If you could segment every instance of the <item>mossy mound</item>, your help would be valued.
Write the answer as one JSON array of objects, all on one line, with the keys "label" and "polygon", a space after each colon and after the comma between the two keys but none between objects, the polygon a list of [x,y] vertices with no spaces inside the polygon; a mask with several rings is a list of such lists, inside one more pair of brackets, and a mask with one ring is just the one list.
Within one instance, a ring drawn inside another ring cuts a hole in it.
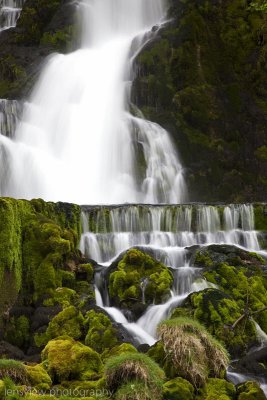
[{"label": "mossy mound", "polygon": [[238,400],[266,400],[266,397],[263,391],[260,387],[257,382],[249,381],[246,382],[241,384],[237,387]]},{"label": "mossy mound", "polygon": [[38,390],[49,390],[52,384],[52,381],[50,377],[42,365],[38,365],[30,366],[32,365],[27,365],[26,367],[28,380],[30,385]]},{"label": "mossy mound", "polygon": [[97,352],[102,353],[106,350],[112,348],[118,344],[117,332],[108,316],[100,312],[98,312],[91,310],[85,315],[85,324],[88,328],[87,333],[85,339],[85,344],[97,351]]},{"label": "mossy mound", "polygon": [[54,382],[62,382],[68,380],[97,380],[102,367],[102,363],[99,355],[93,350],[69,337],[65,336],[49,341],[42,353],[43,364],[46,365],[48,371]]},{"label": "mossy mound", "polygon": [[105,367],[105,377],[108,388],[113,392],[116,392],[120,388],[123,394],[126,389],[122,387],[129,384],[140,384],[145,385],[149,392],[153,394],[153,398],[157,399],[161,398],[163,382],[165,376],[163,370],[150,358],[147,355],[139,353],[125,353],[118,356],[112,357],[107,360]]},{"label": "mossy mound", "polygon": [[[167,361],[174,366],[172,372],[176,376],[180,376],[186,379],[196,387],[200,387],[205,384],[209,376],[220,377],[224,374],[229,362],[228,354],[222,345],[213,337],[209,333],[206,328],[196,321],[191,319],[181,318],[177,318],[164,321],[158,326],[158,332],[161,339],[165,356],[161,362]],[[170,370],[165,373],[170,373]]]},{"label": "mossy mound", "polygon": [[116,356],[118,356],[125,353],[136,353],[138,352],[136,348],[132,345],[129,343],[123,343],[119,345],[117,345],[115,346],[110,349],[106,349],[101,355],[101,357],[104,362],[108,360],[110,358]]},{"label": "mossy mound", "polygon": [[166,400],[193,400],[195,396],[194,395],[194,388],[191,383],[184,379],[180,377],[178,377],[173,379],[166,382],[163,387],[163,399]]},{"label": "mossy mound", "polygon": [[234,400],[236,399],[236,391],[235,386],[231,383],[227,382],[226,380],[214,378],[210,378],[207,382],[204,387],[199,390],[199,393],[196,399],[199,400]]},{"label": "mossy mound", "polygon": [[159,304],[165,301],[170,295],[170,291],[173,281],[173,276],[167,267],[147,254],[137,249],[134,248],[127,251],[120,262],[118,264],[115,271],[110,273],[108,287],[111,301],[114,306],[128,308],[132,310],[137,305],[143,304],[144,308],[151,304]]},{"label": "mossy mound", "polygon": [[149,388],[146,384],[139,382],[134,382],[134,381],[120,387],[117,391],[115,395],[115,400],[152,400],[150,399],[160,400],[162,396],[158,396],[152,391]]},{"label": "mossy mound", "polygon": [[82,331],[83,327],[84,319],[81,313],[78,309],[73,306],[69,306],[60,312],[51,320],[45,333],[43,334],[35,334],[35,341],[38,346],[44,345],[52,339],[62,336],[66,335],[75,339],[79,339],[82,335]]},{"label": "mossy mound", "polygon": [[216,289],[204,289],[206,290],[190,295],[185,305],[190,310],[191,308],[193,316],[207,327],[208,331],[223,343],[232,355],[239,355],[243,353],[251,346],[257,342],[257,338],[255,324],[251,321],[242,320],[233,330],[232,325],[243,315],[243,310],[233,298],[221,291]]}]

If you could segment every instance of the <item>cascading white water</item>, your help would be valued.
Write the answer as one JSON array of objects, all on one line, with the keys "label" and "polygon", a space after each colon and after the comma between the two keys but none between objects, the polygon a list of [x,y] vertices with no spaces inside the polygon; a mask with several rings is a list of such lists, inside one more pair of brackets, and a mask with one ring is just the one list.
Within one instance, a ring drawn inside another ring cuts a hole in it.
[{"label": "cascading white water", "polygon": [[0,143],[6,154],[5,163],[0,158],[0,169],[5,171],[5,185],[1,186],[1,195],[27,198],[40,197],[51,200],[63,200],[78,203],[93,204],[135,202],[159,203],[182,202],[186,194],[182,168],[168,134],[165,130],[156,124],[132,115],[128,112],[127,94],[131,85],[131,51],[137,52],[147,38],[145,34],[164,17],[164,0],[85,0],[80,3],[83,17],[83,37],[81,49],[68,55],[55,55],[48,60],[41,77],[35,89],[30,102],[25,106],[23,120],[16,134],[15,140],[6,140],[0,136]]},{"label": "cascading white water", "polygon": [[188,252],[186,248],[194,245],[225,244],[235,245],[251,251],[260,251],[257,232],[254,227],[254,210],[252,205],[207,206],[203,205],[176,205],[166,206],[126,205],[122,206],[85,208],[82,214],[83,232],[80,248],[85,255],[107,266],[122,252],[133,246],[147,247],[154,250],[155,256],[171,268],[174,276],[174,282],[170,298],[163,304],[150,306],[136,323],[122,322],[123,315],[121,311],[109,307],[109,303],[103,300],[97,287],[96,294],[97,304],[105,309],[113,319],[123,324],[139,343],[146,343],[151,344],[156,341],[156,329],[161,320],[168,317],[171,311],[185,299],[189,293],[215,286],[202,279],[199,268],[191,267],[187,256]]},{"label": "cascading white water", "polygon": [[17,21],[20,15],[24,0],[0,0],[0,32],[16,26]]}]

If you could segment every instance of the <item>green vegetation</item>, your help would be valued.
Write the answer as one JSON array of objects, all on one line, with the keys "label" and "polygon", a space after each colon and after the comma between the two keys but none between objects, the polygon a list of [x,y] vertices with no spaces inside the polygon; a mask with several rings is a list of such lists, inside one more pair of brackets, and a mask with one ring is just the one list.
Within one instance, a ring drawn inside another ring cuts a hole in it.
[{"label": "green vegetation", "polygon": [[85,338],[85,344],[91,347],[98,352],[101,353],[108,349],[111,349],[118,344],[118,340],[116,336],[116,330],[113,326],[109,318],[104,314],[100,312],[95,312],[94,310],[90,310],[86,315],[85,323],[88,328],[87,334]]},{"label": "green vegetation", "polygon": [[0,359],[0,379],[9,378],[13,380],[13,381],[17,383],[26,384],[27,382],[27,371],[24,365],[20,362],[14,360],[6,359]]},{"label": "green vegetation", "polygon": [[[117,306],[121,306],[123,305],[128,308],[132,308],[137,303],[141,304],[145,302],[146,306],[150,304],[160,304],[170,296],[170,291],[173,282],[173,278],[168,268],[161,263],[157,261],[147,254],[137,249],[130,249],[127,252],[119,263],[115,271],[110,274],[109,279],[109,293],[113,304]],[[142,294],[142,284],[144,289],[144,300]]]},{"label": "green vegetation", "polygon": [[[163,322],[159,325],[158,332],[162,342],[165,356],[160,362],[166,361],[173,365],[173,370],[170,372],[175,376],[180,376],[186,379],[196,387],[203,386],[207,380],[209,376],[222,377],[228,365],[229,361],[228,355],[224,347],[209,334],[205,327],[196,321],[188,318],[175,318]],[[169,372],[166,371],[167,376],[172,377]]]},{"label": "green vegetation", "polygon": [[249,381],[239,385],[237,388],[238,400],[265,400],[266,398],[261,388],[259,387],[258,383]]},{"label": "green vegetation", "polygon": [[193,400],[194,398],[194,387],[186,380],[180,377],[178,377],[173,379],[166,382],[163,386],[163,399],[166,400]]},{"label": "green vegetation", "polygon": [[43,364],[46,365],[47,370],[53,381],[62,382],[68,380],[95,380],[99,378],[102,366],[102,363],[99,355],[95,351],[67,336],[63,336],[50,341],[46,346],[42,353]]},{"label": "green vegetation", "polygon": [[206,384],[203,388],[200,389],[199,394],[197,397],[197,400],[212,400],[216,399],[221,400],[235,400],[236,398],[236,391],[235,386],[231,383],[226,381],[226,380],[214,378],[209,378]]},{"label": "green vegetation", "polygon": [[[130,352],[132,353],[125,353],[108,359],[105,366],[105,377],[108,388],[114,392],[120,389],[118,399],[122,399],[126,398],[124,393],[129,391],[129,384],[138,385],[137,389],[140,384],[147,386],[147,391],[153,394],[153,399],[161,399],[163,382],[165,376],[162,370],[151,358],[144,354]],[[141,394],[140,400],[147,399],[147,394]],[[138,400],[139,399],[135,393],[133,400]]]}]

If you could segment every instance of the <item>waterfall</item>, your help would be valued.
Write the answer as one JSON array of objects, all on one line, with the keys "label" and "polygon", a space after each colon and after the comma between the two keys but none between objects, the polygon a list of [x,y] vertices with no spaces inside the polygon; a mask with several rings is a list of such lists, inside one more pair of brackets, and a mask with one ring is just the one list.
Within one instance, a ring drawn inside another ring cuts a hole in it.
[{"label": "waterfall", "polygon": [[135,203],[180,203],[186,199],[186,189],[181,165],[168,133],[160,126],[143,118],[138,109],[133,117],[129,110],[129,94],[133,77],[132,61],[142,46],[156,34],[157,28],[151,29],[163,21],[165,11],[164,0],[84,0],[79,3],[83,24],[81,49],[67,55],[56,54],[48,59],[30,100],[24,107],[22,122],[17,129],[15,138],[7,140],[0,135],[0,144],[6,156],[0,158],[0,169],[4,175],[0,195],[21,198],[41,197],[47,200],[66,201],[82,204],[110,204],[130,202]]},{"label": "waterfall", "polygon": [[16,26],[17,21],[20,15],[24,0],[0,0],[0,32]]},{"label": "waterfall", "polygon": [[[134,337],[137,342],[152,344],[156,341],[156,330],[159,322],[168,317],[173,309],[183,302],[189,293],[216,286],[201,278],[201,269],[191,266],[188,247],[195,245],[224,244],[235,245],[250,251],[260,251],[257,231],[254,226],[254,210],[252,205],[230,205],[224,206],[198,205],[139,205],[103,206],[94,207],[84,206],[82,213],[82,224],[84,228],[80,245],[81,251],[88,257],[94,259],[106,268],[121,253],[134,246],[151,249],[156,257],[170,268],[174,277],[172,292],[169,299],[163,304],[150,306],[142,316],[134,323],[128,321],[121,311],[109,306],[108,293],[101,280],[96,279],[96,297],[97,305],[105,309],[112,319],[122,324]],[[146,282],[140,282],[141,290]],[[143,300],[146,296],[144,291]],[[100,289],[102,284],[102,295]]]}]

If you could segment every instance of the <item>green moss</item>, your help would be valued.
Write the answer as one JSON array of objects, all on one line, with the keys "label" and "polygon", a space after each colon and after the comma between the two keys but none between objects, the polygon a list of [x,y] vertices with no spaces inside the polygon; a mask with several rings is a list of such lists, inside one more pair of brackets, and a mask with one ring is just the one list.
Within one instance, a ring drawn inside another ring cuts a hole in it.
[{"label": "green moss", "polygon": [[92,348],[98,352],[101,353],[108,349],[110,349],[117,345],[118,341],[117,337],[117,333],[110,320],[106,315],[100,312],[98,312],[91,310],[86,314],[85,321],[86,325],[88,328],[87,334],[85,340],[85,344]]},{"label": "green moss", "polygon": [[150,358],[146,354],[132,353],[124,353],[118,356],[112,357],[106,361],[104,375],[106,379],[107,387],[112,391],[116,391],[120,388],[129,383],[143,383],[153,394],[153,398],[157,399],[161,397],[164,377],[164,373],[158,365]]},{"label": "green moss", "polygon": [[179,377],[177,378],[176,378],[166,382],[163,387],[163,399],[166,400],[193,400],[194,398],[194,388],[191,384],[191,383],[184,379],[180,377]]},{"label": "green moss", "polygon": [[42,366],[43,365],[34,365],[36,366],[27,365],[26,367],[28,380],[31,386],[35,388],[40,391],[43,390],[43,391],[47,390],[51,387],[52,383],[52,381],[50,377],[46,371]]},{"label": "green moss", "polygon": [[70,49],[73,41],[74,31],[74,27],[72,26],[67,26],[62,30],[54,32],[45,32],[42,36],[40,41],[41,45],[49,46],[52,49],[59,52],[65,52]]},{"label": "green moss", "polygon": [[198,266],[205,267],[207,268],[212,267],[213,263],[212,259],[210,257],[208,252],[203,252],[197,251],[195,257],[194,263]]},{"label": "green moss", "polygon": [[237,388],[238,400],[262,400],[266,399],[264,392],[262,390],[256,382],[255,382],[248,381],[244,383],[239,385],[238,386]]},{"label": "green moss", "polygon": [[96,380],[99,376],[102,367],[102,363],[99,355],[93,350],[69,337],[65,336],[49,341],[42,353],[42,359],[53,381],[62,382],[68,380]]},{"label": "green moss", "polygon": [[28,318],[25,316],[21,316],[17,318],[13,317],[9,320],[5,330],[4,337],[8,342],[20,348],[24,348],[29,342],[30,336],[30,326]]},{"label": "green moss", "polygon": [[138,302],[141,303],[143,302],[141,286],[144,281],[146,281],[144,292],[145,301],[146,305],[153,304],[160,304],[170,295],[170,291],[173,281],[172,275],[168,268],[148,255],[137,249],[130,249],[127,252],[119,263],[116,271],[111,273],[109,279],[109,293],[113,304],[120,306],[123,304],[128,307]]},{"label": "green moss", "polygon": [[255,229],[258,230],[267,232],[267,210],[265,206],[263,205],[255,205],[254,207],[255,225]]},{"label": "green moss", "polygon": [[104,363],[108,358],[115,356],[118,356],[124,353],[137,353],[137,349],[132,345],[129,343],[122,343],[122,344],[114,346],[113,345],[111,349],[106,349],[101,355],[101,357]]},{"label": "green moss", "polygon": [[255,327],[252,321],[241,321],[234,330],[230,328],[238,318],[242,315],[243,311],[239,306],[235,300],[217,289],[207,289],[197,293],[193,293],[190,297],[188,304],[193,310],[195,318],[205,324],[209,332],[218,339],[223,342],[231,354],[239,354],[243,352],[245,353],[248,347],[256,341],[256,334]]},{"label": "green moss", "polygon": [[226,380],[214,378],[210,378],[204,387],[200,389],[199,394],[197,397],[198,400],[216,400],[214,399],[223,400],[235,400],[236,398],[236,391],[235,386],[231,383],[227,382]]},{"label": "green moss", "polygon": [[[52,292],[51,297],[45,300],[44,300],[43,304],[46,306],[53,306],[57,304],[59,304],[63,307],[67,307],[76,303],[78,299],[78,295],[77,294],[74,290],[64,287],[59,287],[54,291]],[[66,271],[61,271],[64,272]]]},{"label": "green moss", "polygon": [[134,381],[120,387],[117,391],[115,395],[115,400],[150,400],[152,399],[159,400],[162,398],[154,394],[145,383],[137,382]]},{"label": "green moss", "polygon": [[79,339],[82,335],[82,329],[84,321],[82,314],[73,306],[69,306],[60,312],[51,320],[45,333],[43,334],[36,334],[35,341],[38,346],[41,346],[47,343],[48,341],[57,337],[66,335],[74,339]]}]

